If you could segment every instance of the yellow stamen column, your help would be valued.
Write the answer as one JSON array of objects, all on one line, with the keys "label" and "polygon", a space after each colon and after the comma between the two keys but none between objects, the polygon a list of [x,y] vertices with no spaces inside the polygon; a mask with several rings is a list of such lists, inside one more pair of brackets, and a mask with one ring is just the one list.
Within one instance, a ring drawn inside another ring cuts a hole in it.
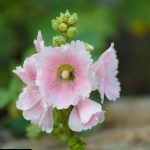
[{"label": "yellow stamen column", "polygon": [[65,70],[63,70],[61,75],[63,79],[68,79],[70,74],[69,71]]}]

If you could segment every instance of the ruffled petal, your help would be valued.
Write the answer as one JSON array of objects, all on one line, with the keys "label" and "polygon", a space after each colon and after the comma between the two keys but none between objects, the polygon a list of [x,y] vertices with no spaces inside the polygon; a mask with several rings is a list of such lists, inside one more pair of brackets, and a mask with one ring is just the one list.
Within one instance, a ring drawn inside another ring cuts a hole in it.
[{"label": "ruffled petal", "polygon": [[102,109],[101,105],[93,101],[88,99],[87,97],[85,100],[81,100],[78,105],[78,109],[80,118],[83,124],[84,122],[84,124],[87,123],[89,121],[92,115],[97,113]]},{"label": "ruffled petal", "polygon": [[53,129],[53,114],[52,109],[53,108],[49,107],[44,115],[43,114],[43,118],[39,123],[40,128],[41,126],[42,131],[46,131],[46,133],[51,133]]},{"label": "ruffled petal", "polygon": [[17,69],[12,71],[16,74],[17,74],[18,77],[26,84],[33,84],[35,83],[36,73],[36,62],[35,55],[30,56],[32,57],[26,58],[26,59],[23,65],[23,68],[20,66],[16,68]]},{"label": "ruffled petal", "polygon": [[77,132],[81,132],[83,130],[83,126],[80,119],[79,113],[77,107],[74,107],[73,110],[72,110],[70,115],[69,118],[68,124],[70,129]]},{"label": "ruffled petal", "polygon": [[81,132],[83,130],[91,129],[91,128],[99,123],[102,123],[104,120],[104,112],[101,107],[101,105],[93,101],[86,98],[85,100],[81,100],[78,104],[79,105],[75,106],[71,112],[70,116],[69,117],[69,122],[68,122],[70,129],[74,131]]},{"label": "ruffled petal", "polygon": [[94,91],[98,89],[98,83],[96,77],[95,71],[94,70],[92,65],[91,67],[89,77],[91,85],[92,85],[92,91]]},{"label": "ruffled petal", "polygon": [[113,101],[120,97],[120,90],[121,90],[120,86],[120,82],[118,80],[116,76],[118,72],[118,61],[115,49],[114,48],[114,44],[112,43],[109,49],[104,52],[100,57],[96,63],[94,65],[95,70],[97,79],[98,81],[98,89],[101,95],[102,103],[104,99],[104,93],[108,99]]},{"label": "ruffled petal", "polygon": [[24,88],[22,92],[19,96],[19,99],[16,103],[17,108],[21,110],[27,110],[31,108],[35,105],[41,100],[41,96],[39,94],[38,87],[34,86],[28,86]]},{"label": "ruffled petal", "polygon": [[42,101],[39,101],[36,105],[31,108],[27,110],[24,110],[23,113],[23,117],[27,120],[32,120],[32,123],[36,123],[37,124],[40,120],[40,119],[45,111],[45,109],[44,109]]},{"label": "ruffled petal", "polygon": [[23,115],[25,119],[30,120],[31,120],[32,123],[39,125],[40,128],[41,126],[42,131],[47,131],[45,132],[50,133],[52,131],[53,127],[53,115],[52,110],[50,106],[49,107],[42,101],[41,101],[38,103],[30,109],[28,110],[23,111]]}]

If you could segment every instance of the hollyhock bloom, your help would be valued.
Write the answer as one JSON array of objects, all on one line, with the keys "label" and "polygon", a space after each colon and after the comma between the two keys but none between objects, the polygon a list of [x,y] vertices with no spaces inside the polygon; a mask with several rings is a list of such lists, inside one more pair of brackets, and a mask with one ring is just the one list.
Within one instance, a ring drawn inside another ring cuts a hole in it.
[{"label": "hollyhock bloom", "polygon": [[39,89],[35,84],[36,75],[37,75],[36,67],[36,63],[37,63],[35,58],[36,56],[36,54],[26,59],[23,65],[23,69],[22,67],[17,67],[17,69],[13,71],[13,72],[17,74],[20,79],[27,85],[23,90],[21,94],[19,95],[19,99],[16,104],[18,109],[22,110],[24,118],[28,120],[31,120],[32,123],[37,124],[41,127],[42,130],[48,132],[48,133],[52,131],[53,127],[53,120],[51,107],[47,105],[45,101],[40,94]]},{"label": "hollyhock bloom", "polygon": [[90,70],[92,63],[91,55],[85,50],[84,43],[80,41],[74,41],[70,43],[72,44],[67,44],[60,47],[49,47],[45,48],[42,52],[38,54],[37,58],[38,62],[38,71],[36,83],[38,85],[41,92],[44,97],[46,97],[47,103],[52,105],[58,109],[68,108],[71,105],[77,105],[77,104],[81,98],[82,99],[86,97],[89,97],[89,95],[91,91],[94,86],[94,84],[92,88],[92,82],[94,77],[95,79],[94,73]]},{"label": "hollyhock bloom", "polygon": [[99,123],[102,123],[104,120],[104,111],[102,109],[101,105],[87,98],[85,99],[80,101],[77,106],[74,107],[70,115],[69,119],[69,123],[68,123],[70,128],[72,128],[70,129],[74,131],[81,132],[83,130],[91,129],[91,128]]},{"label": "hollyhock bloom", "polygon": [[107,50],[102,54],[98,60],[94,65],[94,67],[98,83],[98,89],[101,95],[102,103],[104,99],[104,93],[108,99],[111,100],[115,101],[120,95],[120,84],[116,76],[118,72],[118,60],[116,54],[116,52],[114,48],[114,44],[112,43],[108,50]]}]

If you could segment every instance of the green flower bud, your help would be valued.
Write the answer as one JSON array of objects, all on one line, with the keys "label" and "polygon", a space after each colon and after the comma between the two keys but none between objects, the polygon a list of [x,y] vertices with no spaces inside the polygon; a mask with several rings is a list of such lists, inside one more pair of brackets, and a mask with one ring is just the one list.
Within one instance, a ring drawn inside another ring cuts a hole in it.
[{"label": "green flower bud", "polygon": [[70,12],[67,10],[66,9],[65,16],[67,18],[71,17],[70,16]]},{"label": "green flower bud", "polygon": [[67,42],[66,38],[61,35],[57,35],[53,37],[53,45],[56,46],[60,46],[66,43]]},{"label": "green flower bud", "polygon": [[56,19],[57,19],[59,23],[67,23],[70,16],[69,12],[67,10],[65,14],[61,12],[59,17],[56,17]]},{"label": "green flower bud", "polygon": [[64,17],[59,16],[61,17],[56,17],[56,18],[59,23],[63,23]]},{"label": "green flower bud", "polygon": [[58,31],[59,23],[57,20],[53,19],[52,22],[52,28],[56,31]]},{"label": "green flower bud", "polygon": [[84,43],[84,45],[87,51],[90,52],[94,50],[94,47],[91,45],[87,43]]},{"label": "green flower bud", "polygon": [[60,12],[60,17],[64,18],[63,17],[66,15],[64,13]]},{"label": "green flower bud", "polygon": [[77,29],[74,27],[69,27],[67,31],[67,35],[70,39],[75,37],[77,34]]},{"label": "green flower bud", "polygon": [[59,14],[61,15],[59,16],[63,18],[63,23],[67,23],[70,16],[70,13],[67,9],[66,11],[63,15],[63,13]]},{"label": "green flower bud", "polygon": [[76,23],[78,19],[78,17],[76,13],[74,13],[69,17],[68,24],[72,25],[76,24]]},{"label": "green flower bud", "polygon": [[59,26],[59,31],[63,32],[67,30],[67,26],[66,23],[61,23]]}]

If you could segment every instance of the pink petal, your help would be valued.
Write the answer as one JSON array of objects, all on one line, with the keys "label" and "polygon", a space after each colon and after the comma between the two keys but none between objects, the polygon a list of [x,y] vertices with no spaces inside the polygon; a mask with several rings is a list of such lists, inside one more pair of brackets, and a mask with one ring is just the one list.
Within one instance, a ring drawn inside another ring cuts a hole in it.
[{"label": "pink petal", "polygon": [[42,129],[42,131],[46,131],[47,133],[51,133],[53,129],[53,114],[51,109],[53,108],[49,107],[45,114],[44,113],[43,118],[39,123],[39,125]]},{"label": "pink petal", "polygon": [[20,67],[15,68],[17,69],[13,71],[24,83],[29,84],[33,84],[35,83],[36,73],[36,62],[35,55],[32,55],[32,56],[26,59],[23,65],[23,68],[19,66]]},{"label": "pink petal", "polygon": [[86,99],[79,102],[78,107],[79,114],[80,118],[83,123],[87,123],[90,119],[92,115],[97,113],[98,112],[102,109],[101,105],[93,101],[86,98]]},{"label": "pink petal", "polygon": [[41,96],[40,98],[38,87],[34,86],[27,86],[27,87],[23,89],[22,93],[19,95],[19,99],[16,103],[18,109],[23,110],[27,110],[31,108],[38,103],[41,99]]},{"label": "pink petal", "polygon": [[83,126],[80,119],[79,114],[77,107],[74,107],[73,110],[72,110],[70,115],[68,124],[71,130],[75,131],[80,132],[83,130]]},{"label": "pink petal", "polygon": [[92,85],[92,91],[94,91],[98,89],[98,85],[95,72],[93,66],[91,66],[90,71],[89,77],[91,85]]},{"label": "pink petal", "polygon": [[23,111],[23,115],[25,119],[30,120],[31,120],[31,122],[40,126],[42,130],[43,131],[47,131],[45,132],[50,133],[52,131],[53,127],[53,115],[51,107],[49,107],[42,101],[41,101],[38,103],[30,109],[28,110]]},{"label": "pink petal", "polygon": [[34,40],[34,44],[37,51],[38,52],[42,51],[43,50],[45,46],[44,47],[44,42],[42,36],[41,31],[38,31],[37,40]]},{"label": "pink petal", "polygon": [[36,105],[29,109],[28,110],[24,110],[23,113],[23,117],[27,120],[32,120],[32,122],[37,124],[40,120],[40,119],[42,116],[45,110],[43,106],[42,101],[39,101]]},{"label": "pink petal", "polygon": [[81,100],[78,104],[78,105],[74,107],[70,115],[68,125],[69,123],[69,127],[74,131],[81,132],[79,131],[90,129],[94,126],[98,124],[98,123],[102,123],[104,120],[104,112],[101,107],[101,105],[93,101],[86,98],[85,100]]},{"label": "pink petal", "polygon": [[98,89],[101,95],[102,101],[103,103],[104,97],[104,93],[108,99],[111,100],[116,100],[120,95],[120,90],[121,90],[119,81],[118,80],[116,77],[117,73],[118,73],[117,68],[118,70],[118,61],[115,49],[114,48],[114,44],[111,44],[110,48],[103,53],[95,64],[94,64],[96,75],[98,82]]}]

